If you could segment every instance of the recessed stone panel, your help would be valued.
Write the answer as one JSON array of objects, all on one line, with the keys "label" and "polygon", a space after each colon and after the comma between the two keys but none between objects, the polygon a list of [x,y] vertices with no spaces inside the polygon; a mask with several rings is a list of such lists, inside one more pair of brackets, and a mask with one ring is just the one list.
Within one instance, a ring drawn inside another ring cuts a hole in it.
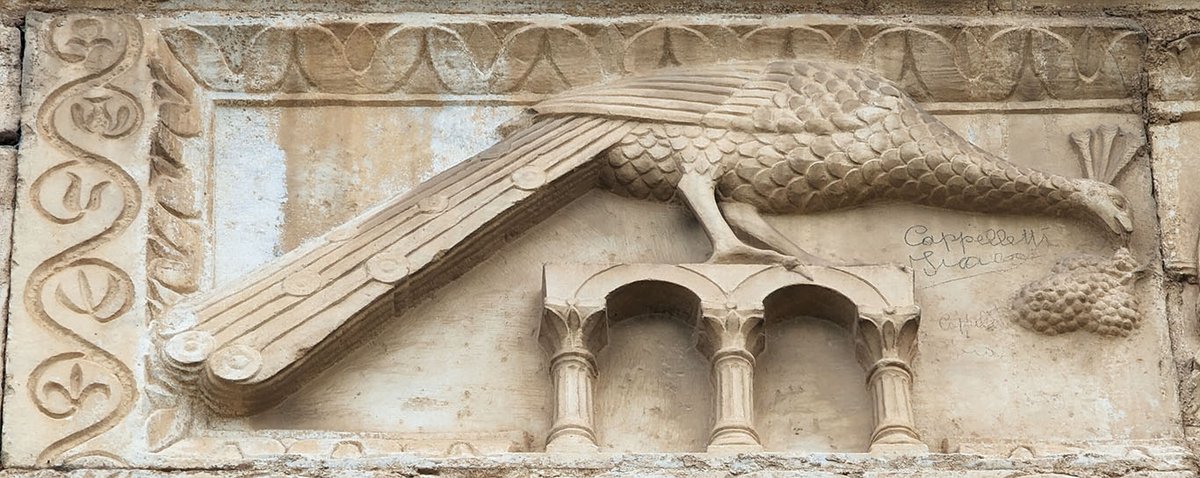
[{"label": "recessed stone panel", "polygon": [[1144,33],[1133,22],[1105,19],[664,16],[619,18],[384,14],[251,16],[182,12],[174,16],[33,15],[27,24],[26,129],[18,163],[3,442],[7,467],[253,468],[286,462],[300,473],[326,467],[413,470],[505,467],[568,473],[618,466],[646,472],[700,459],[706,470],[755,471],[760,457],[782,470],[813,471],[816,456],[842,474],[956,469],[984,454],[982,473],[1060,470],[1079,459],[1168,472],[1188,467],[1169,312],[1179,291],[1162,274],[1189,260],[1186,193],[1188,121],[1144,127],[1142,112]]}]

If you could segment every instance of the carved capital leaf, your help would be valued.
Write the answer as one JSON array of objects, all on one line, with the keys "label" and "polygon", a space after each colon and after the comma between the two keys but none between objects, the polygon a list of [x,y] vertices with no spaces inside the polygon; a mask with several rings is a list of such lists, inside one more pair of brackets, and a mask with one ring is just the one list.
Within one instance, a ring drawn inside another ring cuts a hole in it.
[{"label": "carved capital leaf", "polygon": [[763,333],[764,313],[762,309],[739,309],[731,303],[723,307],[704,307],[699,320],[699,340],[697,346],[707,357],[714,358],[721,353],[730,352],[747,353],[757,356],[765,347],[765,337]]},{"label": "carved capital leaf", "polygon": [[903,307],[890,307],[876,311],[861,311],[855,327],[855,342],[858,359],[864,368],[870,369],[881,361],[893,361],[908,366],[915,357],[917,350],[917,334],[920,317],[920,309],[914,305]]},{"label": "carved capital leaf", "polygon": [[595,354],[607,344],[607,310],[603,304],[584,304],[571,299],[563,302],[546,301],[538,340],[549,355],[555,356],[568,352],[582,352],[588,354]]}]

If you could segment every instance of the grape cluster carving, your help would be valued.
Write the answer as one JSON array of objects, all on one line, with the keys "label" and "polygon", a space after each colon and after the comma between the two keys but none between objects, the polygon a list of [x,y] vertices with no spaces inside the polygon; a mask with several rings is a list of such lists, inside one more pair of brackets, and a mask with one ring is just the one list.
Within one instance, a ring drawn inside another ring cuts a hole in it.
[{"label": "grape cluster carving", "polygon": [[1140,275],[1141,269],[1126,248],[1121,248],[1110,258],[1088,255],[1071,257],[1061,260],[1051,271],[1049,275],[1024,287],[1019,293],[1016,300],[1017,317],[1016,322],[1027,329],[1047,335],[1057,335],[1082,329],[1099,335],[1122,337],[1127,336],[1139,326],[1138,302],[1133,290],[1135,279]]}]

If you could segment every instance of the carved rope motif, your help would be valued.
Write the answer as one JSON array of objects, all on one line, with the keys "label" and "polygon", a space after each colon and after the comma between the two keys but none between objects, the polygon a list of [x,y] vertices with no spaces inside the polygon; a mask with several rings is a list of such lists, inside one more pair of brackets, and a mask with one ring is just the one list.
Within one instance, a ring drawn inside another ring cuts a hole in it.
[{"label": "carved rope motif", "polygon": [[[201,117],[196,97],[200,90],[187,72],[169,55],[161,55],[167,50],[160,37],[158,48],[148,64],[153,82],[152,96],[158,111],[158,121],[151,135],[149,163],[148,208],[149,233],[146,249],[147,319],[157,326],[165,310],[187,296],[199,290],[204,259],[203,211],[195,195],[196,179],[184,151],[186,141],[201,135]],[[195,406],[193,401],[177,383],[163,376],[160,356],[152,354],[147,358],[146,391],[152,409],[145,423],[149,451],[158,452],[186,438],[193,431]]]},{"label": "carved rope motif", "polygon": [[[130,226],[141,207],[141,192],[136,182],[121,166],[84,145],[127,137],[142,121],[141,108],[131,94],[108,83],[133,67],[142,50],[140,25],[125,17],[71,17],[56,18],[46,33],[46,41],[58,58],[81,69],[85,75],[68,81],[48,95],[37,114],[37,127],[50,145],[68,154],[70,158],[49,168],[32,182],[30,202],[42,218],[84,235],[37,266],[31,273],[25,288],[25,307],[37,322],[79,344],[76,351],[51,354],[34,369],[28,380],[31,397],[38,410],[51,419],[71,420],[73,430],[48,445],[38,456],[39,464],[52,464],[95,455],[87,452],[66,456],[71,450],[117,425],[132,409],[139,392],[130,367],[106,347],[106,341],[127,340],[131,337],[86,337],[79,329],[96,325],[101,328],[122,318],[132,309],[134,289],[130,276],[115,264],[94,255],[97,248],[119,238]],[[101,207],[117,203],[116,212]]]}]

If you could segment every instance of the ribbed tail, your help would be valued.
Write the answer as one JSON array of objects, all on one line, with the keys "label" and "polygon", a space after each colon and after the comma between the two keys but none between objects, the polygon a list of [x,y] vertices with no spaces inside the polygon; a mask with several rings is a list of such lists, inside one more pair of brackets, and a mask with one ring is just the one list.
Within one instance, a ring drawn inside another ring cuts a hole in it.
[{"label": "ribbed tail", "polygon": [[297,378],[314,376],[313,369],[331,365],[363,335],[470,268],[500,248],[501,244],[591,188],[595,181],[591,160],[630,131],[630,122],[586,116],[546,117],[405,194],[394,198],[241,280],[175,307],[170,313],[175,326],[163,347],[165,361],[180,381],[198,388],[216,411],[229,414],[252,413],[272,404],[300,385]]}]

